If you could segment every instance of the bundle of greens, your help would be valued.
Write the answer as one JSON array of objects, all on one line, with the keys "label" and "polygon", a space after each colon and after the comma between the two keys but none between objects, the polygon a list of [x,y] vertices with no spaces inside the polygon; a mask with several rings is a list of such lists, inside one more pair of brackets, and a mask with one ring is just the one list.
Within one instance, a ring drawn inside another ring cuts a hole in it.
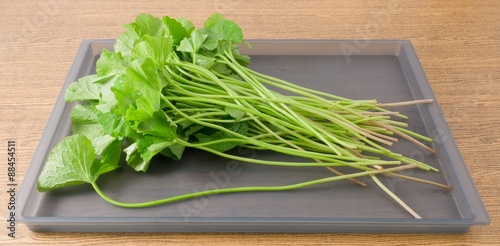
[{"label": "bundle of greens", "polygon": [[[395,171],[418,167],[424,170],[437,170],[433,167],[391,151],[383,145],[390,146],[399,140],[391,135],[399,135],[432,152],[433,150],[420,142],[432,140],[406,129],[407,124],[390,118],[406,116],[385,109],[384,105],[374,100],[352,100],[302,87],[249,69],[250,58],[239,53],[238,47],[245,44],[241,27],[219,14],[212,15],[199,30],[188,19],[164,17],[160,19],[147,14],[140,14],[133,23],[125,25],[126,30],[117,40],[113,51],[103,50],[96,64],[96,74],[86,76],[68,86],[65,96],[66,102],[79,102],[71,112],[73,134],[67,137],[52,150],[37,183],[40,192],[89,182],[103,198],[116,205],[126,207],[146,207],[204,195],[234,192],[288,190],[326,182],[369,175],[384,189],[374,174],[386,173],[396,175]],[[95,183],[100,175],[120,167],[123,154],[127,164],[137,171],[146,171],[153,157],[160,155],[180,160],[186,147],[200,149],[223,157],[256,164],[306,167],[323,166],[338,174],[329,178],[285,186],[228,188],[192,193],[150,202],[129,204],[116,201],[105,195]],[[312,159],[308,162],[287,162],[245,158],[226,152],[237,146],[261,150],[270,150],[284,154]],[[358,171],[345,175],[335,170],[334,166],[346,166]],[[281,94],[270,88],[288,91],[290,95]],[[389,165],[397,167],[382,168]]]}]

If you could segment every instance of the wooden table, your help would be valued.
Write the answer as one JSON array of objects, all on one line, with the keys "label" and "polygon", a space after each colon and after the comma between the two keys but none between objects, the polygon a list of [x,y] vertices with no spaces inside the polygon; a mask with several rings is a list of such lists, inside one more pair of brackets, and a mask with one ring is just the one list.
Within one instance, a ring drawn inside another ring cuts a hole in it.
[{"label": "wooden table", "polygon": [[[500,141],[500,1],[407,0],[403,1],[310,1],[240,1],[236,0],[180,1],[85,1],[54,0],[42,1],[0,0],[0,145],[0,187],[7,190],[7,140],[15,140],[17,149],[16,183],[20,184],[37,145],[66,75],[82,39],[101,38],[116,38],[123,30],[121,25],[132,21],[137,13],[144,12],[159,16],[165,15],[190,18],[198,27],[212,12],[220,12],[241,25],[247,38],[256,39],[407,39],[411,40],[468,167],[492,219],[491,226],[475,227],[465,234],[426,235],[358,234],[195,234],[161,233],[142,234],[128,233],[33,233],[21,224],[16,225],[16,239],[8,238],[5,220],[1,227],[0,244],[18,244],[67,245],[94,244],[147,245],[171,243],[181,245],[209,245],[232,244],[250,245],[305,244],[363,244],[398,245],[402,244],[423,245],[431,244],[448,245],[464,244],[471,245],[500,243],[500,189],[498,181],[500,170],[498,149]],[[1,192],[0,216],[6,215],[8,198],[6,192]]]}]

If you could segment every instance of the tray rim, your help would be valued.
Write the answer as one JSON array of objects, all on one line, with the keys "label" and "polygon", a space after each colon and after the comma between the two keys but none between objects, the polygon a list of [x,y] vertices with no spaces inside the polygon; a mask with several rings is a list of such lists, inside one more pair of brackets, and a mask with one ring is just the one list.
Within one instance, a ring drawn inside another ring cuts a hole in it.
[{"label": "tray rim", "polygon": [[[237,218],[239,223],[234,222],[235,218],[199,218],[186,220],[177,218],[160,217],[156,218],[148,217],[107,217],[103,218],[91,217],[51,217],[29,216],[25,215],[28,200],[35,187],[27,187],[25,180],[32,178],[36,179],[42,167],[34,165],[37,158],[47,154],[42,147],[44,142],[51,141],[58,128],[65,109],[64,94],[66,86],[77,78],[89,53],[93,49],[92,45],[98,43],[114,43],[116,39],[83,39],[80,45],[47,123],[21,185],[18,195],[19,206],[18,207],[17,220],[34,230],[45,225],[48,229],[66,224],[77,226],[91,225],[93,223],[118,224],[139,218],[140,222],[135,221],[132,225],[156,225],[160,222],[163,226],[174,225],[180,226],[183,222],[190,228],[198,222],[202,224],[201,228],[205,228],[208,222],[211,226],[221,225],[229,223],[233,226],[244,224],[257,227],[263,223],[272,223],[280,225],[294,224],[295,218],[277,218],[273,221],[269,221],[270,218]],[[350,224],[352,227],[356,227],[357,223],[363,223],[360,227],[373,227],[377,226],[386,227],[410,227],[414,226],[421,227],[445,227],[455,228],[449,232],[467,231],[470,226],[477,225],[486,225],[491,222],[487,211],[460,153],[452,134],[443,117],[432,120],[441,122],[435,122],[446,126],[443,132],[452,138],[451,150],[461,161],[453,164],[453,170],[461,174],[462,179],[460,180],[461,188],[465,194],[471,208],[473,217],[464,219],[432,219],[412,220],[412,224],[408,224],[408,219],[374,218],[368,219],[338,218],[334,221],[322,221],[317,218],[301,218],[298,224],[325,225],[333,226]],[[307,43],[335,43],[344,42],[348,43],[363,42],[370,42],[370,44],[383,44],[392,43],[400,45],[400,50],[394,50],[396,56],[404,49],[416,78],[426,83],[418,83],[423,95],[434,99],[437,113],[442,116],[442,112],[410,40],[318,40],[296,39],[275,39],[271,40],[261,39],[250,39],[245,41],[253,43],[285,43],[289,44],[306,42]],[[395,230],[387,230],[379,228],[378,232],[392,232]],[[362,54],[366,55],[381,55],[379,54]],[[57,124],[48,124],[51,122],[57,122]],[[330,232],[339,230],[326,230]]]}]

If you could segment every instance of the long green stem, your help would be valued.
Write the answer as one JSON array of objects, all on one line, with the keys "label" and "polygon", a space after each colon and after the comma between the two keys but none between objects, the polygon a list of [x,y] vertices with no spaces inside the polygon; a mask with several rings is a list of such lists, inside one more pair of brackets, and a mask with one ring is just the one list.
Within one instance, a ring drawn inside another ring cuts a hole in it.
[{"label": "long green stem", "polygon": [[317,155],[321,155],[321,153],[315,153],[303,151],[298,150],[290,148],[285,148],[266,143],[238,133],[232,131],[222,126],[202,121],[198,119],[193,118],[181,111],[176,110],[176,108],[167,98],[162,96],[162,98],[167,105],[174,110],[183,117],[184,117],[195,123],[225,132],[236,137],[248,140],[248,142],[267,147],[268,149],[276,151],[281,153],[294,155],[302,157],[311,158],[318,158]]},{"label": "long green stem", "polygon": [[[398,165],[402,163],[398,161],[372,160],[367,160],[359,158],[352,157],[338,156],[339,159],[329,158],[322,158],[318,155],[315,159],[319,158],[326,162],[293,162],[273,161],[261,160],[253,158],[249,158],[233,155],[215,150],[210,148],[206,146],[223,142],[238,142],[239,139],[225,139],[217,140],[209,142],[196,144],[197,143],[189,143],[185,141],[178,139],[177,142],[185,146],[190,147],[197,148],[223,157],[240,161],[248,162],[258,164],[288,166],[304,167],[311,166],[357,166],[358,168],[367,170],[369,170],[361,166],[382,165]],[[351,162],[345,162],[347,161],[353,161]]]},{"label": "long green stem", "polygon": [[417,165],[406,165],[393,168],[379,170],[367,171],[320,179],[304,182],[280,186],[254,186],[244,187],[224,188],[208,190],[190,193],[152,201],[135,203],[128,203],[117,201],[105,194],[99,187],[96,182],[90,183],[95,190],[103,199],[112,204],[117,206],[129,208],[141,208],[161,205],[204,196],[215,195],[229,193],[254,192],[260,192],[283,191],[292,190],[325,183],[330,182],[369,175],[379,174],[387,172],[394,172],[413,168]]},{"label": "long green stem", "polygon": [[[343,146],[352,147],[347,143],[342,142],[332,135],[320,128],[315,127],[308,122],[303,116],[297,114],[287,106],[283,103],[273,104],[275,103],[270,103],[270,105],[283,115],[287,115],[290,121],[293,121],[307,129],[313,133],[315,137],[319,139],[335,151],[338,155],[342,155],[344,153],[338,145],[339,144]],[[246,79],[244,80],[252,85],[259,94],[263,97],[267,97],[274,98],[275,95],[272,93],[260,83],[257,82],[253,77],[249,76],[248,72],[235,61],[234,57],[229,53],[229,59],[233,59],[233,62],[229,61],[227,57],[221,56],[222,59],[226,61],[226,64],[237,72],[241,76]],[[326,138],[327,136],[335,143],[333,143]]]}]

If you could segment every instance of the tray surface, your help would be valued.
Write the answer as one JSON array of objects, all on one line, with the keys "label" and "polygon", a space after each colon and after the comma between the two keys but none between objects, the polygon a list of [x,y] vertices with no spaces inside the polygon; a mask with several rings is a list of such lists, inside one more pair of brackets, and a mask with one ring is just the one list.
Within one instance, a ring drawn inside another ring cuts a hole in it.
[{"label": "tray surface", "polygon": [[[404,140],[400,140],[392,150],[438,168],[440,173],[413,170],[403,171],[404,174],[451,185],[455,188],[450,191],[419,183],[381,176],[381,181],[425,219],[419,220],[414,219],[382,191],[368,178],[359,179],[368,183],[368,187],[359,187],[345,180],[287,192],[262,192],[209,196],[151,208],[135,209],[120,208],[103,201],[88,184],[39,194],[35,184],[49,150],[71,132],[69,114],[72,104],[66,104],[60,95],[22,185],[20,194],[21,212],[19,219],[33,230],[84,231],[242,231],[330,232],[337,231],[368,232],[463,232],[473,225],[490,223],[488,216],[437,104],[401,107],[396,110],[409,116],[409,129],[433,138],[437,155],[431,155]],[[345,47],[356,47],[357,41],[274,41],[254,40],[252,50],[243,51],[252,57],[251,68],[307,87],[354,99],[376,99],[381,102],[393,102],[429,98],[435,98],[409,41],[372,41],[355,52],[346,52]],[[99,184],[107,194],[117,200],[127,202],[142,202],[205,189],[260,185],[283,185],[330,176],[328,171],[321,167],[301,168],[269,167],[229,160],[196,150],[187,150],[181,162],[156,157],[147,173],[137,173],[126,166],[99,178]],[[62,90],[70,83],[80,77],[95,72],[95,62],[103,48],[112,49],[115,40],[84,40]],[[246,157],[295,159],[270,152],[236,148],[232,152]]]}]

